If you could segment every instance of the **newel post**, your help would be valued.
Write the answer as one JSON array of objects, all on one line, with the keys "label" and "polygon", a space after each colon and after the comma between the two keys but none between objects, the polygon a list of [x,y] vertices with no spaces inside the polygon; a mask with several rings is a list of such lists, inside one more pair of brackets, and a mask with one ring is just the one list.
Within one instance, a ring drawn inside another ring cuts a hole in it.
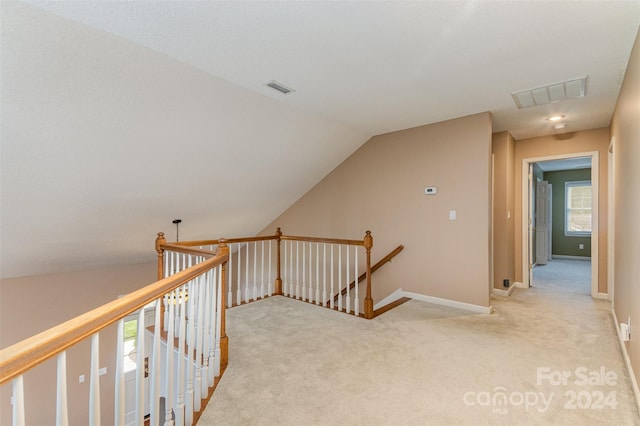
[{"label": "newel post", "polygon": [[[227,268],[228,260],[221,264],[221,281],[219,284],[221,287],[221,329],[220,334],[221,368],[225,368],[228,364],[228,337],[226,334],[226,301],[227,275]],[[220,256],[229,255],[230,251],[224,238],[219,240],[216,252],[216,255]]]},{"label": "newel post", "polygon": [[278,227],[275,234],[277,238],[277,275],[275,281],[275,295],[283,295],[282,289],[281,268],[281,239],[282,233],[280,227]]},{"label": "newel post", "polygon": [[[167,243],[163,232],[158,232],[157,237],[155,241],[155,247],[158,254],[157,275],[157,280],[159,281],[165,278],[164,273],[164,250],[161,246]],[[165,307],[163,303],[160,303],[160,326],[163,331],[164,329],[164,319]]]},{"label": "newel post", "polygon": [[364,315],[366,319],[371,319],[374,317],[373,310],[373,301],[371,293],[371,250],[373,246],[373,238],[370,231],[366,231],[366,234],[364,238],[364,245],[366,252],[366,297],[364,301]]},{"label": "newel post", "polygon": [[166,277],[164,277],[164,250],[161,246],[167,243],[163,232],[158,232],[157,237],[155,241],[155,247],[158,254],[157,280],[161,280]]}]

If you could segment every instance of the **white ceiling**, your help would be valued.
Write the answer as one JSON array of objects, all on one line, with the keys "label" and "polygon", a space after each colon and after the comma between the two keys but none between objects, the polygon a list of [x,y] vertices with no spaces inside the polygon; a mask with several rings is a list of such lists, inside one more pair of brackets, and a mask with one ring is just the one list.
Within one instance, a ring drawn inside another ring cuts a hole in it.
[{"label": "white ceiling", "polygon": [[[484,1],[372,2],[110,1],[1,1],[2,124],[0,213],[1,277],[8,277],[154,260],[152,236],[161,229],[173,236],[172,218],[182,218],[181,239],[256,234],[373,135],[487,111],[493,112],[494,131],[509,130],[516,139],[608,126],[640,19],[640,1]],[[587,97],[518,111],[510,93],[587,75]],[[545,118],[552,113],[565,114],[566,128],[557,132]],[[272,79],[297,90],[286,96],[265,86]]]},{"label": "white ceiling", "polygon": [[[173,1],[98,1],[66,2],[28,1],[39,7],[130,40],[193,65],[212,74],[305,111],[322,115],[374,135],[486,111],[494,113],[494,132],[508,130],[517,139],[608,126],[640,19],[640,1],[487,1],[348,1],[284,2],[214,1],[195,2]],[[509,93],[581,77],[588,75],[586,98],[518,111]],[[285,97],[264,85],[273,79],[297,90]],[[556,132],[545,117],[557,113],[566,115],[566,128]]]}]

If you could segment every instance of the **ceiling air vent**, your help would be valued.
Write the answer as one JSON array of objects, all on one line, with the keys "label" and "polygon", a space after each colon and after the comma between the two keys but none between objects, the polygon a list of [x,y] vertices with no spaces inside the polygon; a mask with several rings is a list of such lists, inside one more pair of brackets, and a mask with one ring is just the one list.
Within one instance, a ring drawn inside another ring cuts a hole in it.
[{"label": "ceiling air vent", "polygon": [[513,93],[511,94],[518,108],[525,108],[564,101],[564,100],[580,98],[585,96],[586,92],[586,82],[587,76],[584,77],[552,84],[545,86]]},{"label": "ceiling air vent", "polygon": [[284,94],[289,94],[287,93],[295,92],[295,90],[287,87],[282,84],[272,80],[271,82],[267,83],[267,86],[272,88]]}]

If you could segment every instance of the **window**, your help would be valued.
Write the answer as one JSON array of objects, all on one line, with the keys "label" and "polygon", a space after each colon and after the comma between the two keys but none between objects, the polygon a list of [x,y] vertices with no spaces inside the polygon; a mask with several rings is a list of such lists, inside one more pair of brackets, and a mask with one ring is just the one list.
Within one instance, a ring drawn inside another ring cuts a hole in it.
[{"label": "window", "polygon": [[590,236],[592,227],[592,192],[591,181],[573,181],[569,182],[565,182],[565,236]]}]

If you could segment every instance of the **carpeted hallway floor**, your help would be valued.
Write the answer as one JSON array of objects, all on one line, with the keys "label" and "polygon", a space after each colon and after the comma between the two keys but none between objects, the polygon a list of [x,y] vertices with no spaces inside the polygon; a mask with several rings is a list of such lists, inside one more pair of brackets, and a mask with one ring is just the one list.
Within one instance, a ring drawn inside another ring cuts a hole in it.
[{"label": "carpeted hallway floor", "polygon": [[205,425],[566,425],[640,425],[640,419],[618,344],[608,302],[593,299],[586,294],[556,289],[551,281],[534,280],[536,287],[526,290],[518,289],[508,298],[497,297],[491,300],[496,313],[483,315],[412,301],[370,321],[363,320],[283,297],[274,297],[227,311],[227,328],[230,341],[230,364],[199,423]]}]

